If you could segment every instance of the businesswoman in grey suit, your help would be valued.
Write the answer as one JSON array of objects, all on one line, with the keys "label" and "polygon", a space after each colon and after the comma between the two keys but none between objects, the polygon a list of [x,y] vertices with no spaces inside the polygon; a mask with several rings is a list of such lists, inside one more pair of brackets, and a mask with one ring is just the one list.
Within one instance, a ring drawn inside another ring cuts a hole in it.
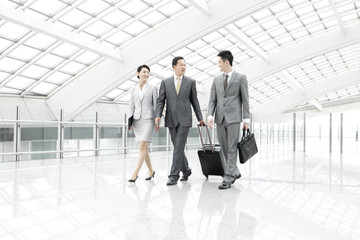
[{"label": "businesswoman in grey suit", "polygon": [[153,134],[154,130],[154,123],[156,104],[158,95],[156,87],[149,84],[147,81],[150,75],[150,68],[146,65],[140,65],[137,70],[137,76],[139,79],[139,84],[133,90],[131,96],[130,103],[129,116],[133,116],[134,121],[132,126],[130,126],[130,130],[134,127],[136,141],[140,143],[139,148],[139,154],[137,166],[133,173],[131,177],[128,181],[131,182],[135,182],[138,177],[139,171],[144,161],[149,169],[149,175],[145,180],[151,180],[151,178],[154,178],[155,172],[152,168],[152,166],[148,150],[148,143],[152,141]]}]

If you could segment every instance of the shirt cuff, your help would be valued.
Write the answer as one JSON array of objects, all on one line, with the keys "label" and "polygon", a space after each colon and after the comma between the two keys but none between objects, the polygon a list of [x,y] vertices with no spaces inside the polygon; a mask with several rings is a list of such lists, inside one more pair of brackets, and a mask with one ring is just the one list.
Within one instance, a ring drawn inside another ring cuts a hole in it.
[{"label": "shirt cuff", "polygon": [[211,115],[209,115],[207,119],[208,121],[213,120],[213,116]]},{"label": "shirt cuff", "polygon": [[250,124],[250,119],[243,119],[243,122],[246,123]]}]

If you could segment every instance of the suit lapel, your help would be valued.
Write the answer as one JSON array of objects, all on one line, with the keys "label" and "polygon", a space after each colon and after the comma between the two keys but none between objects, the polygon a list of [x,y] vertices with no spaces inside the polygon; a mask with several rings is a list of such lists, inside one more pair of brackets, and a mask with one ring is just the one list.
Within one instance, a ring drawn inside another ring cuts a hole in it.
[{"label": "suit lapel", "polygon": [[218,81],[219,89],[222,89],[222,92],[225,93],[226,91],[224,88],[224,74],[222,74],[218,76]]},{"label": "suit lapel", "polygon": [[136,98],[140,101],[140,88],[139,83],[135,88],[135,95],[134,93],[135,97]]},{"label": "suit lapel", "polygon": [[222,77],[218,75],[219,76],[217,76],[214,78],[216,89],[218,89],[222,91],[223,94],[224,90],[223,84],[222,80]]}]

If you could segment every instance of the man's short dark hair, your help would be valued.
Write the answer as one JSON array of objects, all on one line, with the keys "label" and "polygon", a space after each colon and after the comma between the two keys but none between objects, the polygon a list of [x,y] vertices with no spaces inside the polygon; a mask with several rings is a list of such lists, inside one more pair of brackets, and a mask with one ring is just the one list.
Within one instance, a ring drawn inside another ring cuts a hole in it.
[{"label": "man's short dark hair", "polygon": [[223,62],[224,60],[224,63],[227,59],[228,60],[230,65],[232,66],[233,60],[233,56],[231,52],[227,50],[223,50],[225,51],[221,51],[217,56],[221,58]]},{"label": "man's short dark hair", "polygon": [[183,59],[184,61],[184,58],[180,56],[175,57],[172,61],[172,66],[176,65],[174,66],[176,66],[179,60]]},{"label": "man's short dark hair", "polygon": [[[147,65],[143,64],[145,65],[142,65],[137,68],[137,72],[141,73],[139,72],[144,68],[148,69],[150,73],[150,69]],[[136,77],[139,78],[139,76]]]}]

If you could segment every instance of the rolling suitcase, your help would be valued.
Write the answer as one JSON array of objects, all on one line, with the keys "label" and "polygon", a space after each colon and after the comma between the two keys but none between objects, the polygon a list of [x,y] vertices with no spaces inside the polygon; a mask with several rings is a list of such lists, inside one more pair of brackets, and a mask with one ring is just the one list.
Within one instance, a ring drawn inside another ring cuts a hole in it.
[{"label": "rolling suitcase", "polygon": [[210,135],[209,130],[207,125],[205,125],[210,144],[204,144],[204,143],[200,128],[200,124],[198,127],[199,134],[201,141],[201,145],[198,151],[198,154],[203,174],[207,179],[209,175],[215,175],[224,176],[224,170],[222,165],[222,161],[223,155],[222,157],[221,149],[219,144],[212,144]]}]

